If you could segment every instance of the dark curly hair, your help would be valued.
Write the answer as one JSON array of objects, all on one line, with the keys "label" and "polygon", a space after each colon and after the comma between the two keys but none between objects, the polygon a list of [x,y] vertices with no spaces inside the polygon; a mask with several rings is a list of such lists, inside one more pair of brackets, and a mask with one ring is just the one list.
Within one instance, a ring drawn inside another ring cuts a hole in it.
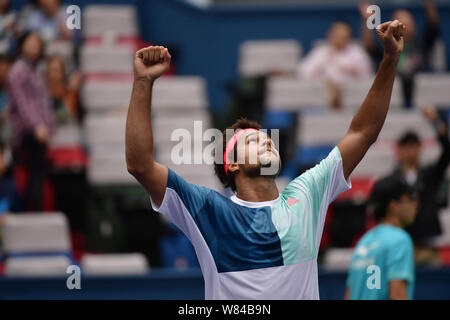
[{"label": "dark curly hair", "polygon": [[[227,143],[226,130],[231,129],[235,131],[239,129],[243,129],[252,128],[257,130],[261,130],[261,125],[254,121],[249,120],[245,118],[240,118],[231,126],[222,132],[223,144],[223,148],[222,153],[219,158],[222,159],[223,154],[225,151]],[[234,179],[234,175],[232,172],[228,172],[228,176],[227,173],[226,175],[223,161],[220,163],[214,163],[214,167],[215,173],[224,186],[226,188],[230,187],[235,193],[237,190]],[[237,152],[235,148],[233,161],[237,161]]]}]

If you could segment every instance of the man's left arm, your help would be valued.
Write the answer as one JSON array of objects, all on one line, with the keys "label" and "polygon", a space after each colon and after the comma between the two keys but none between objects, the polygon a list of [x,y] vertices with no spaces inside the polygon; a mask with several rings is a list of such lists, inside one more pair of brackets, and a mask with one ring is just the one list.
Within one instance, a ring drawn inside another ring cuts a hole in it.
[{"label": "man's left arm", "polygon": [[337,144],[342,158],[344,176],[346,180],[362,159],[370,147],[376,140],[382,128],[389,108],[393,85],[395,78],[398,61],[404,45],[403,35],[406,27],[400,22],[396,20],[383,23],[377,27],[377,33],[384,47],[384,56],[373,84],[362,105],[354,117],[347,133],[343,139]]}]

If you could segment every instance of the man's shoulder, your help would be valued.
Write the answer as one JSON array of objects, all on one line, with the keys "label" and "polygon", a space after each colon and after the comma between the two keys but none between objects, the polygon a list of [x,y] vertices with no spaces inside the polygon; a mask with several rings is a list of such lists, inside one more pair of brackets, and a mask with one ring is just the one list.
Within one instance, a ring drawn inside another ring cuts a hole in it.
[{"label": "man's shoulder", "polygon": [[233,203],[230,199],[214,189],[200,185],[195,184],[188,181],[174,171],[168,167],[168,173],[167,188],[172,189],[177,193],[190,194],[195,194],[203,198],[209,199],[213,202],[224,202]]},{"label": "man's shoulder", "polygon": [[412,246],[412,239],[408,232],[401,228],[397,227],[391,227],[385,230],[385,232],[389,234],[385,234],[386,243],[386,245],[394,249],[399,247],[402,246]]}]

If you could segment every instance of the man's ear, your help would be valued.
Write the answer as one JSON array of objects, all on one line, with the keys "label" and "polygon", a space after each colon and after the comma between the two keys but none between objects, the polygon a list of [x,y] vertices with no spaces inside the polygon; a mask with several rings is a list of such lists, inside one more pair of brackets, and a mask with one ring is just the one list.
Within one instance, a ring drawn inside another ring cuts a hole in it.
[{"label": "man's ear", "polygon": [[229,172],[236,173],[240,170],[239,165],[235,162],[230,164],[229,163],[228,170]]},{"label": "man's ear", "polygon": [[387,209],[388,213],[396,212],[399,202],[399,200],[392,199],[389,203]]}]

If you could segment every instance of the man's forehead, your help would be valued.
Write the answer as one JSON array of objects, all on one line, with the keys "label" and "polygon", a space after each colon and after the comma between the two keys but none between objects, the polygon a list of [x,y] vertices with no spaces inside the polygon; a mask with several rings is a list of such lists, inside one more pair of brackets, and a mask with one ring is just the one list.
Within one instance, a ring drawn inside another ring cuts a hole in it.
[{"label": "man's forehead", "polygon": [[267,133],[261,130],[256,130],[250,130],[244,133],[243,136],[244,137],[246,138],[254,135],[258,136],[262,138],[266,138],[268,136]]},{"label": "man's forehead", "polygon": [[236,142],[236,146],[239,146],[239,148],[244,147],[245,147],[246,143],[247,140],[253,137],[256,137],[261,141],[268,138],[268,136],[264,131],[255,129],[253,130],[249,130],[245,132],[240,136],[239,137]]}]

